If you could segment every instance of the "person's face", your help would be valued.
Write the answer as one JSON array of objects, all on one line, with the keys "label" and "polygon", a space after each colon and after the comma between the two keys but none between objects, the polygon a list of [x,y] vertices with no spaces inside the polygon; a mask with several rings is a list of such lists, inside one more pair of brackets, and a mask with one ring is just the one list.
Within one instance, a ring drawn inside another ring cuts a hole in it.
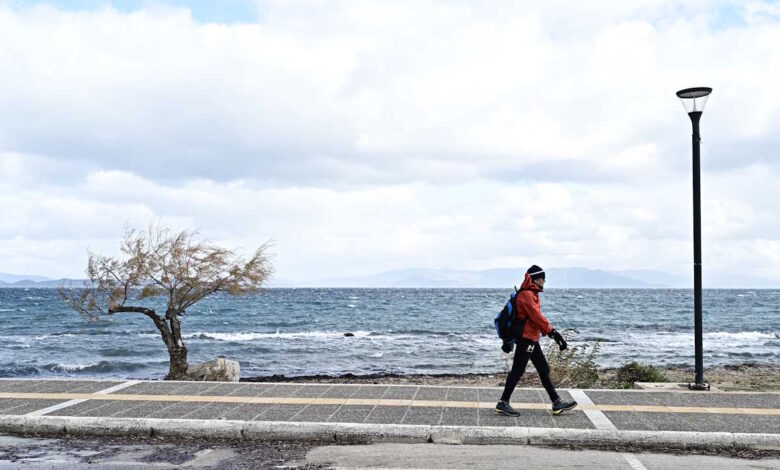
[{"label": "person's face", "polygon": [[543,289],[545,283],[545,279],[543,278],[539,278],[533,281],[539,288]]}]

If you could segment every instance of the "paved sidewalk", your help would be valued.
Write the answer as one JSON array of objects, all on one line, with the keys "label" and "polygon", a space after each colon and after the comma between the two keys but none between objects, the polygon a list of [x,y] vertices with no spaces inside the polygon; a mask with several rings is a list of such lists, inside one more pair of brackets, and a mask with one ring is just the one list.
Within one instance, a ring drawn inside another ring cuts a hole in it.
[{"label": "paved sidewalk", "polygon": [[[556,430],[555,436],[576,436],[577,441],[593,436],[634,436],[634,440],[668,431],[689,433],[678,438],[700,440],[712,436],[713,441],[735,443],[734,436],[755,435],[771,449],[780,441],[780,393],[667,392],[623,390],[562,390],[561,394],[564,399],[577,399],[579,408],[553,417],[545,392],[540,389],[516,389],[511,405],[522,413],[518,418],[496,415],[493,409],[501,392],[499,388],[381,385],[231,383],[87,380],[24,380],[0,379],[0,431],[20,426],[62,426],[73,429],[73,423],[87,423],[99,432],[100,422],[109,427],[144,421],[160,428],[165,420],[196,420],[202,429],[230,422],[265,422],[259,429],[278,431],[344,429],[410,438],[433,429],[443,443],[448,437],[461,442],[481,431],[489,430],[493,436],[521,436],[519,429]],[[358,425],[350,428],[324,426],[331,423]],[[321,423],[318,427],[300,427],[304,423]],[[642,431],[656,434],[633,434],[628,431]],[[238,435],[246,437],[244,425]],[[508,428],[518,428],[511,434]]]}]

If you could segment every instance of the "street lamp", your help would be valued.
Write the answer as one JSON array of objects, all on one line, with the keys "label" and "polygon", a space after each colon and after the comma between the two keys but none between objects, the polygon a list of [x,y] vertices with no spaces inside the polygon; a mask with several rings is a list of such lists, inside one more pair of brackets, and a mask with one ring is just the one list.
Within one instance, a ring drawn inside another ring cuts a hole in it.
[{"label": "street lamp", "polygon": [[710,390],[709,384],[703,383],[702,336],[702,275],[701,242],[701,211],[700,188],[700,142],[699,123],[704,107],[712,89],[708,87],[696,87],[681,90],[676,93],[677,97],[681,100],[691,120],[693,129],[692,140],[693,164],[693,211],[694,233],[694,270],[695,346],[695,384],[689,384],[689,388],[696,390]]}]

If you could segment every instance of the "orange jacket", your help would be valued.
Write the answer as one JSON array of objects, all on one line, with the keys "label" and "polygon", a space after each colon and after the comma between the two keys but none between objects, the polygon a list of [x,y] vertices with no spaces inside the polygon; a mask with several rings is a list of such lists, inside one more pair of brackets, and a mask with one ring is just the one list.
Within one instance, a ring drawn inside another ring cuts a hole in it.
[{"label": "orange jacket", "polygon": [[553,327],[544,315],[542,314],[539,296],[540,288],[532,282],[530,275],[526,273],[525,278],[520,291],[516,297],[516,304],[517,318],[521,320],[527,318],[522,335],[522,337],[533,341],[538,342],[541,334],[547,335],[552,331]]}]

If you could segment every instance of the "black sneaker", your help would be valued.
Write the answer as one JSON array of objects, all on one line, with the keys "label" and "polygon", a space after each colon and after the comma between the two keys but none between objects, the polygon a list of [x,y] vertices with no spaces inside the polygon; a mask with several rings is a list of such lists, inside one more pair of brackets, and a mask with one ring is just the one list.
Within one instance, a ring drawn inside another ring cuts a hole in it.
[{"label": "black sneaker", "polygon": [[569,402],[558,399],[553,403],[552,408],[554,415],[559,415],[564,411],[572,409],[577,406],[577,401],[571,401]]},{"label": "black sneaker", "polygon": [[508,402],[499,401],[496,406],[495,411],[496,413],[514,417],[520,416],[520,413],[511,407]]}]

